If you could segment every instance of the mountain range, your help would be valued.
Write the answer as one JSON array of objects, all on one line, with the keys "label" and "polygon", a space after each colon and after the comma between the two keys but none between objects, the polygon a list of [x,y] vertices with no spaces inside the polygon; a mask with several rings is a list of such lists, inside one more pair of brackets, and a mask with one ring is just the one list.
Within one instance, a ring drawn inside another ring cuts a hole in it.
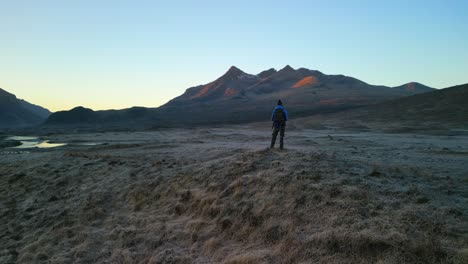
[{"label": "mountain range", "polygon": [[409,83],[395,88],[371,85],[357,79],[342,75],[326,75],[319,71],[302,68],[296,70],[288,65],[281,70],[269,69],[256,74],[246,73],[234,66],[219,78],[209,83],[189,88],[184,93],[158,108],[134,108],[118,110],[94,111],[80,107],[67,111],[63,111],[52,114],[45,123],[44,127],[109,127],[113,128],[168,127],[250,122],[268,119],[272,108],[278,99],[282,99],[293,116],[304,116],[319,113],[332,112],[372,104],[392,99],[431,91],[435,89],[416,83]]},{"label": "mountain range", "polygon": [[16,98],[16,96],[0,88],[0,128],[9,128],[28,127],[40,125],[43,122],[50,116],[51,112],[44,108],[30,103],[24,100]]},{"label": "mountain range", "polygon": [[[246,73],[233,65],[227,72],[212,82],[189,88],[181,95],[171,100],[167,103],[157,108],[134,107],[129,109],[96,111],[82,107],[77,107],[68,111],[62,111],[54,113],[47,118],[41,126],[52,128],[62,127],[69,128],[147,128],[239,123],[265,120],[269,119],[271,110],[279,98],[283,101],[291,116],[297,117],[332,112],[368,105],[375,104],[389,100],[432,91],[435,89],[419,83],[413,82],[396,87],[390,87],[378,85],[371,85],[352,77],[341,75],[328,75],[316,70],[311,70],[303,68],[294,69],[288,65],[281,70],[269,69],[256,74]],[[40,123],[40,118],[28,123],[32,124]],[[41,117],[47,116],[45,112]]]},{"label": "mountain range", "polygon": [[216,80],[207,84],[187,89],[185,93],[162,106],[158,110],[162,117],[171,120],[176,120],[184,124],[219,123],[234,123],[255,121],[268,119],[271,110],[278,99],[282,100],[293,116],[303,116],[320,113],[331,112],[366,105],[373,104],[387,100],[420,93],[428,92],[435,89],[416,83],[410,83],[394,88],[371,85],[357,79],[342,75],[327,75],[315,70],[302,68],[295,70],[289,65],[278,71],[270,69],[255,75],[248,74],[233,66],[222,76]]}]

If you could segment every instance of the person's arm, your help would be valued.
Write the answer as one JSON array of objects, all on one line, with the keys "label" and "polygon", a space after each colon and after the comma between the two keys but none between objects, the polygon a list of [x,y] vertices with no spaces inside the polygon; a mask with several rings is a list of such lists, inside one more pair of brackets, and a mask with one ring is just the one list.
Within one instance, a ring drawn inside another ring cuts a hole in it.
[{"label": "person's arm", "polygon": [[286,109],[284,107],[283,109],[285,117],[285,121],[288,121],[288,113]]},{"label": "person's arm", "polygon": [[276,108],[275,108],[272,113],[271,117],[271,121],[274,121],[274,115]]}]

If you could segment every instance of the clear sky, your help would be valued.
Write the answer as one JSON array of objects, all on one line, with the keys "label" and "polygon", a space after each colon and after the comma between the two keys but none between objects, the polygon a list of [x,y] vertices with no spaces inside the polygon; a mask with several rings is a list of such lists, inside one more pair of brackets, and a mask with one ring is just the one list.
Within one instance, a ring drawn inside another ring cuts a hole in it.
[{"label": "clear sky", "polygon": [[189,87],[210,82],[224,73],[233,64],[246,72],[255,74],[271,67],[279,69],[288,64],[295,68],[304,67],[321,71],[328,74],[343,74],[355,77],[369,83],[396,86],[413,80],[437,88],[442,88],[468,82],[468,1],[440,0],[371,1],[295,0],[281,1],[263,0],[209,1],[199,0],[143,1],[91,0],[68,1],[62,0],[0,0],[0,87],[30,102],[55,110],[67,110],[79,105],[96,109],[117,109],[135,106],[156,107],[181,94]]}]

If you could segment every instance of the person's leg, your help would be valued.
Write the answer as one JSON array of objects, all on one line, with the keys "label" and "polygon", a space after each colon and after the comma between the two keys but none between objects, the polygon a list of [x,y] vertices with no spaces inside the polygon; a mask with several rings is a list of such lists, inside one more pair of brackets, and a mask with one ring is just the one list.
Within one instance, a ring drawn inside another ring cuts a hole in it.
[{"label": "person's leg", "polygon": [[281,126],[280,135],[280,149],[283,149],[284,145],[285,128],[285,125],[283,125]]},{"label": "person's leg", "polygon": [[270,148],[273,148],[275,144],[276,139],[279,131],[279,128],[274,128],[273,130],[271,143]]}]

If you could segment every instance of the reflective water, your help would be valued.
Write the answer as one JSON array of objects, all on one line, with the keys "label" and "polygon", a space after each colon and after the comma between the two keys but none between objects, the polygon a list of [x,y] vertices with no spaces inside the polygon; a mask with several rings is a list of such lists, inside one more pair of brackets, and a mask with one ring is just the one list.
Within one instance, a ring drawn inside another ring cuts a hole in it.
[{"label": "reflective water", "polygon": [[21,136],[11,136],[13,137],[9,137],[5,140],[13,140],[20,141],[22,145],[15,147],[11,147],[17,149],[38,148],[51,148],[63,146],[68,145],[65,143],[52,143],[51,144],[49,140],[41,140],[37,137]]},{"label": "reflective water", "polygon": [[10,140],[25,141],[39,141],[38,137],[24,136],[13,136],[6,138],[6,140]]},{"label": "reflective water", "polygon": [[46,141],[40,142],[40,143],[36,145],[36,147],[41,148],[50,148],[64,146],[68,144],[64,143],[49,143],[49,142],[47,139]]}]

